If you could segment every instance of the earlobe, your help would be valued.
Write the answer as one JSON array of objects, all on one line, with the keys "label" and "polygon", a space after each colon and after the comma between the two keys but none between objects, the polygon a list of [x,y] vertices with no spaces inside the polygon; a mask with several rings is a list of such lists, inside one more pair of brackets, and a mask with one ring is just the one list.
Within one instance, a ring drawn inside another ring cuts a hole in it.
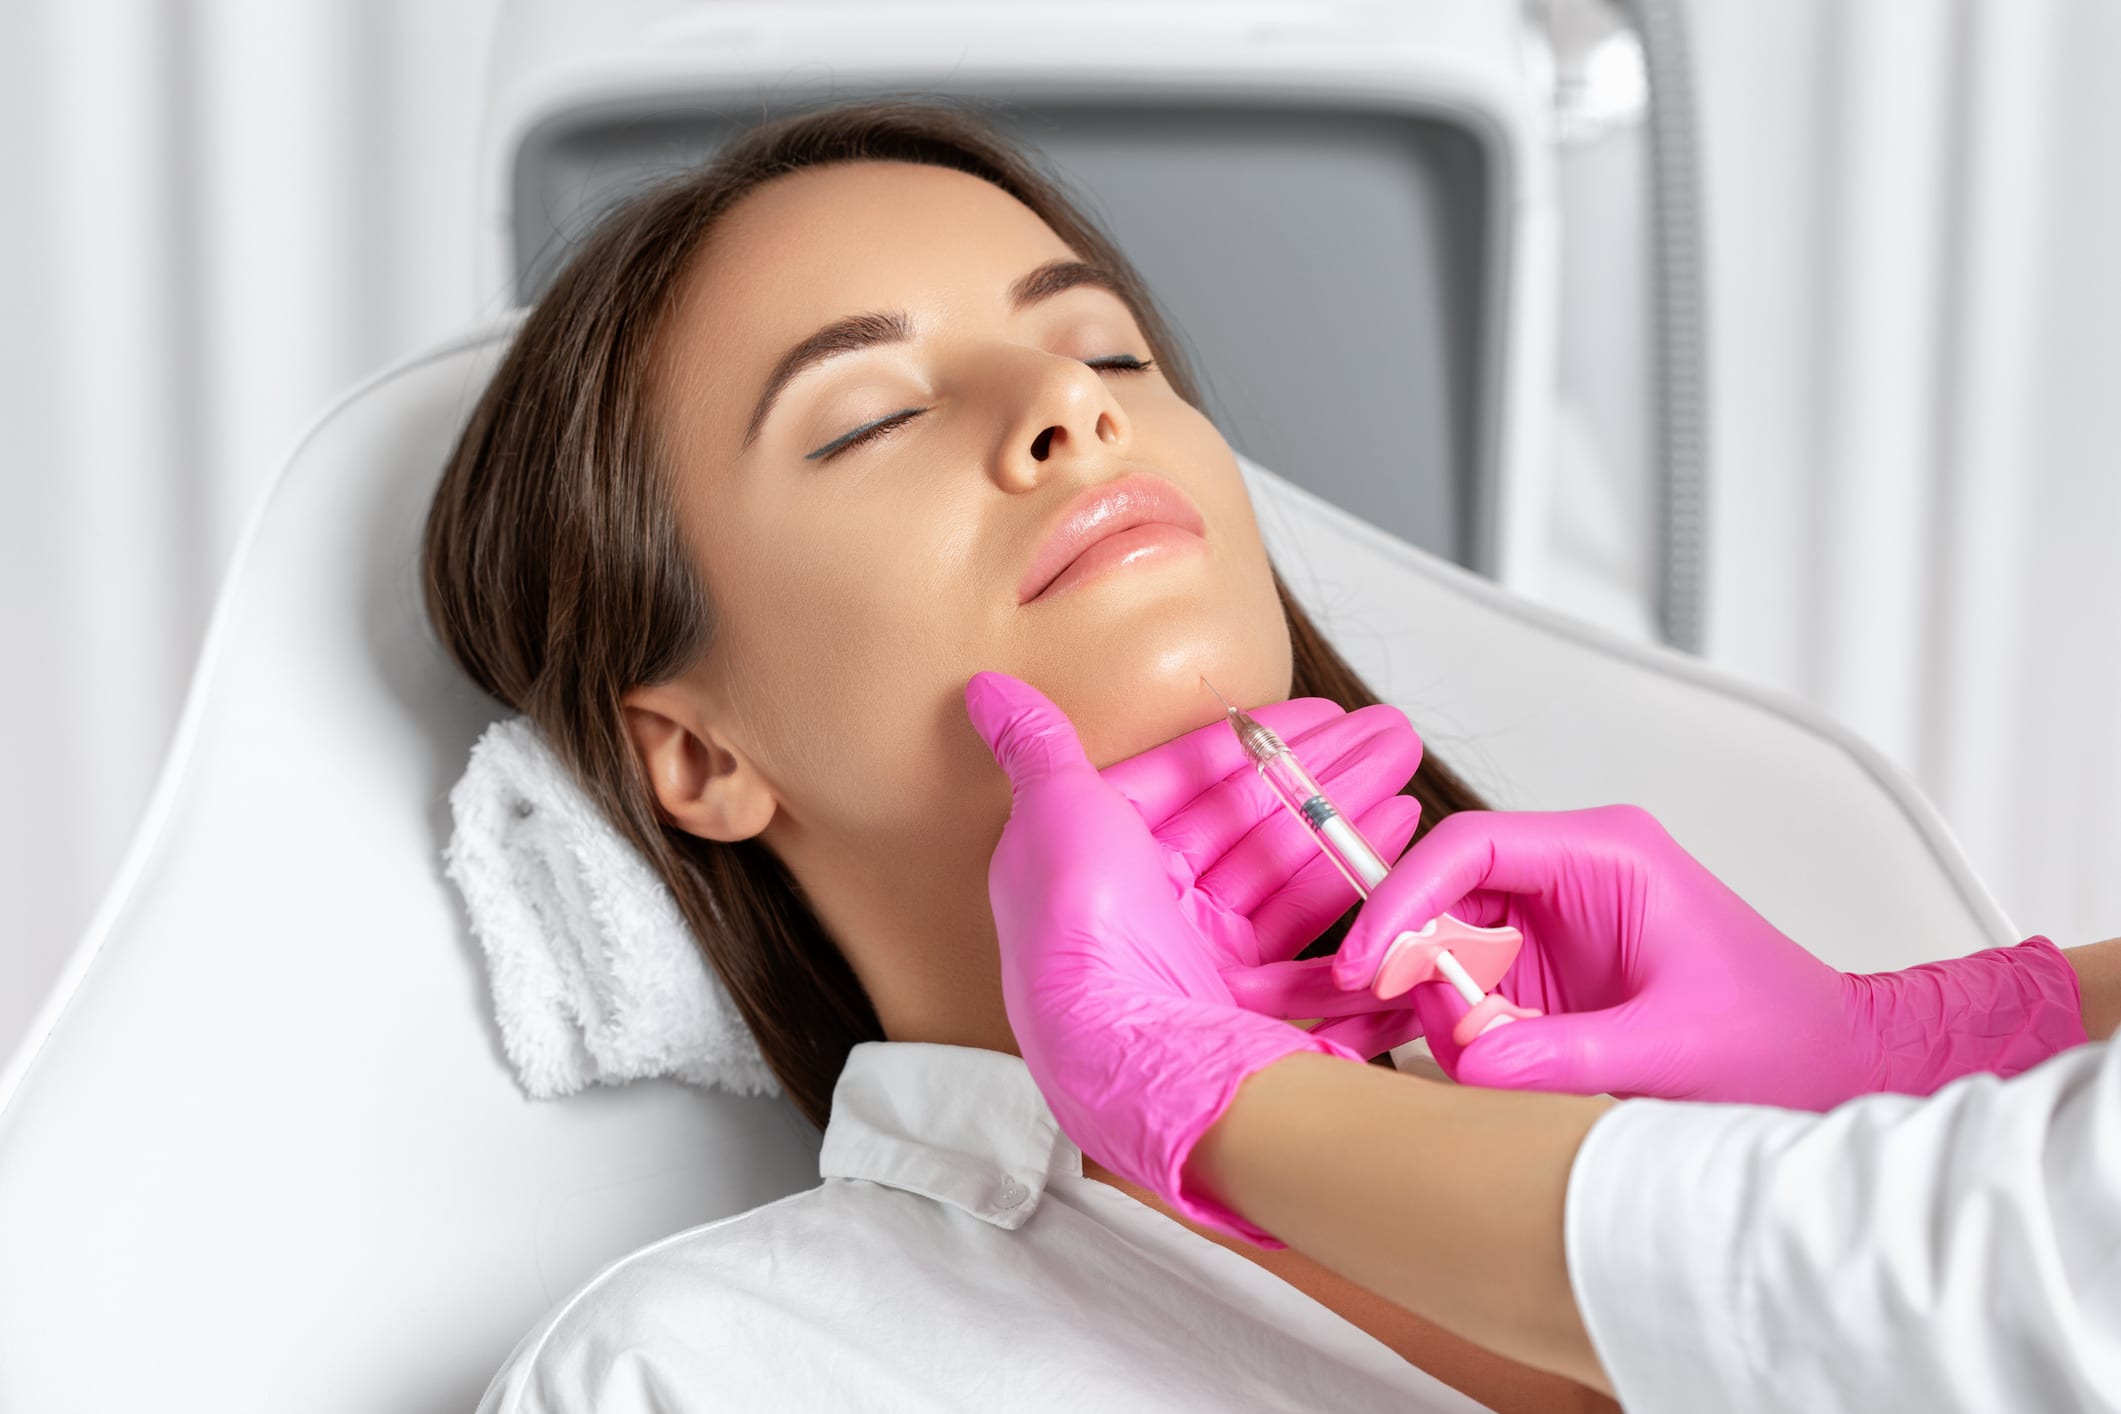
[{"label": "earlobe", "polygon": [[622,700],[626,729],[662,816],[680,829],[703,838],[727,842],[756,837],[771,820],[777,805],[769,786],[742,753],[721,739],[711,724],[699,719],[697,702],[676,683],[632,689]]}]

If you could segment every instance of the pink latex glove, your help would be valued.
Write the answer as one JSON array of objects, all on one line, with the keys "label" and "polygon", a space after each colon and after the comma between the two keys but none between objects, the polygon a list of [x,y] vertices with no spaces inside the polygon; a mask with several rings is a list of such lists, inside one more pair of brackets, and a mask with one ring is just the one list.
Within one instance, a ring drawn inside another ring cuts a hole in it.
[{"label": "pink latex glove", "polygon": [[1090,765],[1071,722],[1036,689],[1004,674],[980,673],[966,687],[967,715],[1012,782],[1013,810],[990,863],[989,895],[997,927],[1006,1010],[1023,1058],[1065,1133],[1110,1169],[1158,1193],[1187,1217],[1269,1247],[1283,1245],[1214,1200],[1185,1191],[1182,1171],[1194,1145],[1227,1106],[1244,1078],[1287,1054],[1317,1051],[1360,1063],[1361,1057],[1332,1040],[1238,1008],[1221,976],[1225,959],[1182,902],[1167,850],[1126,795]]},{"label": "pink latex glove", "polygon": [[[1408,999],[1388,1004],[1367,993],[1349,994],[1331,985],[1328,959],[1291,962],[1358,898],[1306,829],[1283,808],[1254,770],[1227,722],[1219,720],[1104,769],[1100,774],[1134,805],[1165,852],[1166,869],[1183,909],[1215,956],[1238,1003],[1263,1014],[1289,1019],[1330,1018],[1313,1029],[1368,1057],[1419,1037],[1421,1020]],[[1287,741],[1321,785],[1386,860],[1396,859],[1413,837],[1420,815],[1419,801],[1397,793],[1421,763],[1421,741],[1400,709],[1382,703],[1347,712],[1325,698],[1299,698],[1258,707],[1251,714]]]},{"label": "pink latex glove", "polygon": [[1504,921],[1524,932],[1525,945],[1499,990],[1548,1014],[1497,1028],[1458,1051],[1448,1036],[1464,1005],[1448,988],[1429,982],[1413,992],[1440,1066],[1461,1082],[1493,1087],[1759,1103],[1819,1111],[1875,1090],[1924,1095],[1969,1072],[2011,1075],[2085,1039],[2076,973],[2046,938],[1886,974],[1841,974],[1783,935],[1674,842],[1653,817],[1632,806],[1549,813],[1466,812],[1441,821],[1400,863],[1364,907],[1334,962],[1342,985],[1364,988],[1393,937],[1443,911],[1485,926]]}]

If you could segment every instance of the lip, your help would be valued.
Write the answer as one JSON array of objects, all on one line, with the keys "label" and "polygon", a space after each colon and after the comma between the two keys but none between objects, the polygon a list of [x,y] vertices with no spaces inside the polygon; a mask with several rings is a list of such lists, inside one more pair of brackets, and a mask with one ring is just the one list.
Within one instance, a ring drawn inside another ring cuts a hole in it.
[{"label": "lip", "polygon": [[[1144,526],[1167,527],[1202,540],[1203,518],[1183,492],[1167,480],[1145,473],[1136,473],[1084,489],[1066,504],[1032,556],[1019,583],[1019,603],[1031,603],[1053,588],[1084,553],[1106,539]],[[1166,531],[1138,536],[1146,549],[1181,538]],[[1115,562],[1135,557],[1131,555],[1113,555]]]}]

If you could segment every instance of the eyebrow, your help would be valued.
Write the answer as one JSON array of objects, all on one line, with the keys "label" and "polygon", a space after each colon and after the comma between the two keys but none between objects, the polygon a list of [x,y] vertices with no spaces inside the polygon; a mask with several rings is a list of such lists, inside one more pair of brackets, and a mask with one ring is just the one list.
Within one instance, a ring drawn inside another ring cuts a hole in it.
[{"label": "eyebrow", "polygon": [[[900,309],[850,315],[822,327],[786,351],[776,363],[753,410],[741,445],[749,448],[785,387],[812,366],[840,355],[880,345],[910,341],[912,335],[910,318]],[[1012,314],[1070,288],[1084,285],[1107,290],[1133,309],[1115,273],[1099,264],[1063,257],[1036,268],[1012,284],[1006,297]]]}]

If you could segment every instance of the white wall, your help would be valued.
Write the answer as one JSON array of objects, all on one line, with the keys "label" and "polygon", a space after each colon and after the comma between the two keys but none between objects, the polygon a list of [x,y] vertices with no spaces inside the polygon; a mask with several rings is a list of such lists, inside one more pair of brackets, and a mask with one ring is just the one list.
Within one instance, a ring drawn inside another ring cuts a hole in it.
[{"label": "white wall", "polygon": [[344,386],[471,323],[475,145],[494,0],[315,0],[302,6],[215,0],[181,6],[142,0],[51,0],[8,8],[0,21],[0,166],[11,182],[0,241],[0,413],[7,445],[6,510],[0,513],[0,848],[0,1055],[11,1049],[118,862],[167,742],[219,575],[250,504],[306,426]]},{"label": "white wall", "polygon": [[2121,748],[2113,725],[2121,693],[2121,337],[2121,7],[2098,0],[1702,0],[1693,9],[1704,135],[1711,310],[1712,472],[1708,656],[1721,665],[1790,690],[1844,720],[1912,772],[1938,803],[2013,921],[2067,945],[2121,933]]}]

